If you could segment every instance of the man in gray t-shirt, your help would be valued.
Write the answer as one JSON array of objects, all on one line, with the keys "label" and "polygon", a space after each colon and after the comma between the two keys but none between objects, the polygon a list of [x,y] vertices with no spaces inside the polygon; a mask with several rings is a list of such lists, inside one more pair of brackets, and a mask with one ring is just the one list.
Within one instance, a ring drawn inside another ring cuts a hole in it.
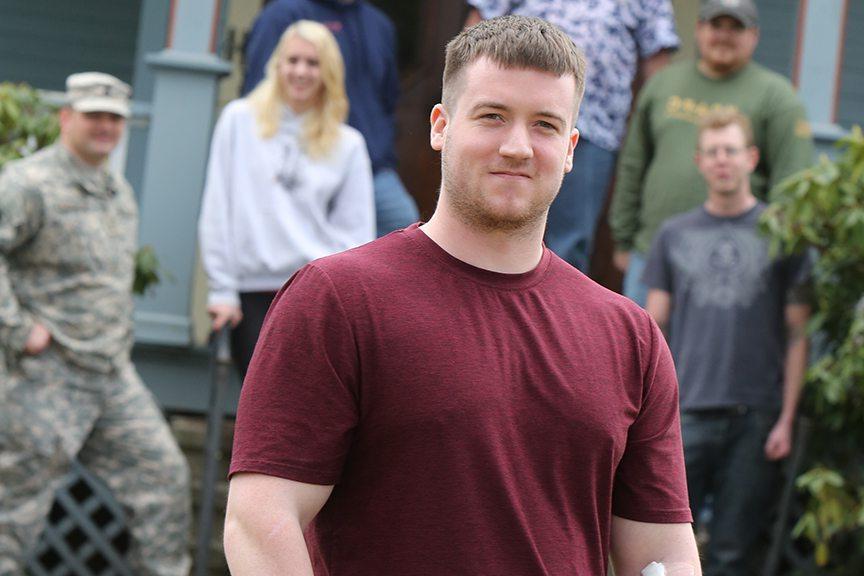
[{"label": "man in gray t-shirt", "polygon": [[696,518],[708,495],[713,495],[713,514],[708,530],[711,538],[704,553],[705,576],[754,574],[753,548],[773,506],[780,461],[791,451],[793,425],[807,358],[807,340],[803,334],[810,310],[801,297],[810,271],[805,257],[771,258],[767,239],[759,234],[757,223],[765,207],[751,194],[749,176],[759,160],[748,119],[735,112],[722,111],[708,115],[700,125],[696,163],[709,188],[705,205],[667,221],[654,241],[643,278],[649,289],[647,309],[667,334],[679,378],[683,437],[691,508]]}]

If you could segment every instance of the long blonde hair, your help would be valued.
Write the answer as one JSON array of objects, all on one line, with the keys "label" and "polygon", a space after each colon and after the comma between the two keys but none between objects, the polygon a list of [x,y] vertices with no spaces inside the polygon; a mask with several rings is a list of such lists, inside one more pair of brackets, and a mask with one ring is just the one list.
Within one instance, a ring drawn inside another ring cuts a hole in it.
[{"label": "long blonde hair", "polygon": [[265,139],[272,138],[277,132],[286,100],[279,79],[278,68],[288,42],[295,37],[313,44],[317,52],[322,83],[321,90],[304,124],[302,138],[303,149],[312,157],[326,156],[338,142],[340,125],[348,116],[348,103],[344,83],[344,65],[337,42],[328,29],[320,23],[302,19],[286,29],[267,63],[265,77],[247,97],[254,112],[261,137]]}]

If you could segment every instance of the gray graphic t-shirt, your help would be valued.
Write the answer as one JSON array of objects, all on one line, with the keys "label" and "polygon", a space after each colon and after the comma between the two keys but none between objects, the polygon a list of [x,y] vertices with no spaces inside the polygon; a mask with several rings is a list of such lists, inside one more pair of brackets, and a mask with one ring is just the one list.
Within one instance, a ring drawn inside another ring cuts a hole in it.
[{"label": "gray graphic t-shirt", "polygon": [[769,256],[768,241],[757,231],[757,220],[766,207],[761,203],[736,217],[715,217],[701,207],[667,220],[654,242],[642,280],[650,287],[666,291],[672,295],[672,310],[669,325],[669,343],[676,365],[681,391],[681,410],[707,409],[741,405],[779,410],[781,404],[783,368],[786,347],[784,309],[807,281],[809,273],[806,256],[773,259]]}]

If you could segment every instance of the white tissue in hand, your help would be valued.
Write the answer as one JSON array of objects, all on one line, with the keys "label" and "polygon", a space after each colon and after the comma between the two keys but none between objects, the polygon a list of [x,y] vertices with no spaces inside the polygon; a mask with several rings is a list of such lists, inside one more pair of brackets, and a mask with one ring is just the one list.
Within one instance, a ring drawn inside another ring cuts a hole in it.
[{"label": "white tissue in hand", "polygon": [[665,576],[667,574],[663,563],[652,562],[641,571],[642,576]]}]

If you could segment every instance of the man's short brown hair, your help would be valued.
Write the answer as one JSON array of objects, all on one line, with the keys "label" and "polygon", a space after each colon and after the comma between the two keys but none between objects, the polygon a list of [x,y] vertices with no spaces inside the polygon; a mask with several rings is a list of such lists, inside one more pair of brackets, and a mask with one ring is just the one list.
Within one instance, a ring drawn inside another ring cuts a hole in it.
[{"label": "man's short brown hair", "polygon": [[575,79],[574,125],[584,91],[586,68],[585,60],[580,50],[566,34],[553,25],[538,18],[508,15],[483,21],[464,30],[449,42],[446,48],[445,65],[443,79],[442,101],[448,109],[454,110],[462,72],[470,64],[481,58],[485,57],[503,68],[532,69],[551,73],[559,76],[570,75]]},{"label": "man's short brown hair", "polygon": [[704,132],[711,130],[719,130],[731,125],[735,125],[739,127],[744,135],[746,146],[750,147],[754,145],[754,137],[751,123],[747,116],[735,109],[721,108],[716,110],[712,110],[701,117],[698,123],[697,143],[701,141],[701,137]]}]

